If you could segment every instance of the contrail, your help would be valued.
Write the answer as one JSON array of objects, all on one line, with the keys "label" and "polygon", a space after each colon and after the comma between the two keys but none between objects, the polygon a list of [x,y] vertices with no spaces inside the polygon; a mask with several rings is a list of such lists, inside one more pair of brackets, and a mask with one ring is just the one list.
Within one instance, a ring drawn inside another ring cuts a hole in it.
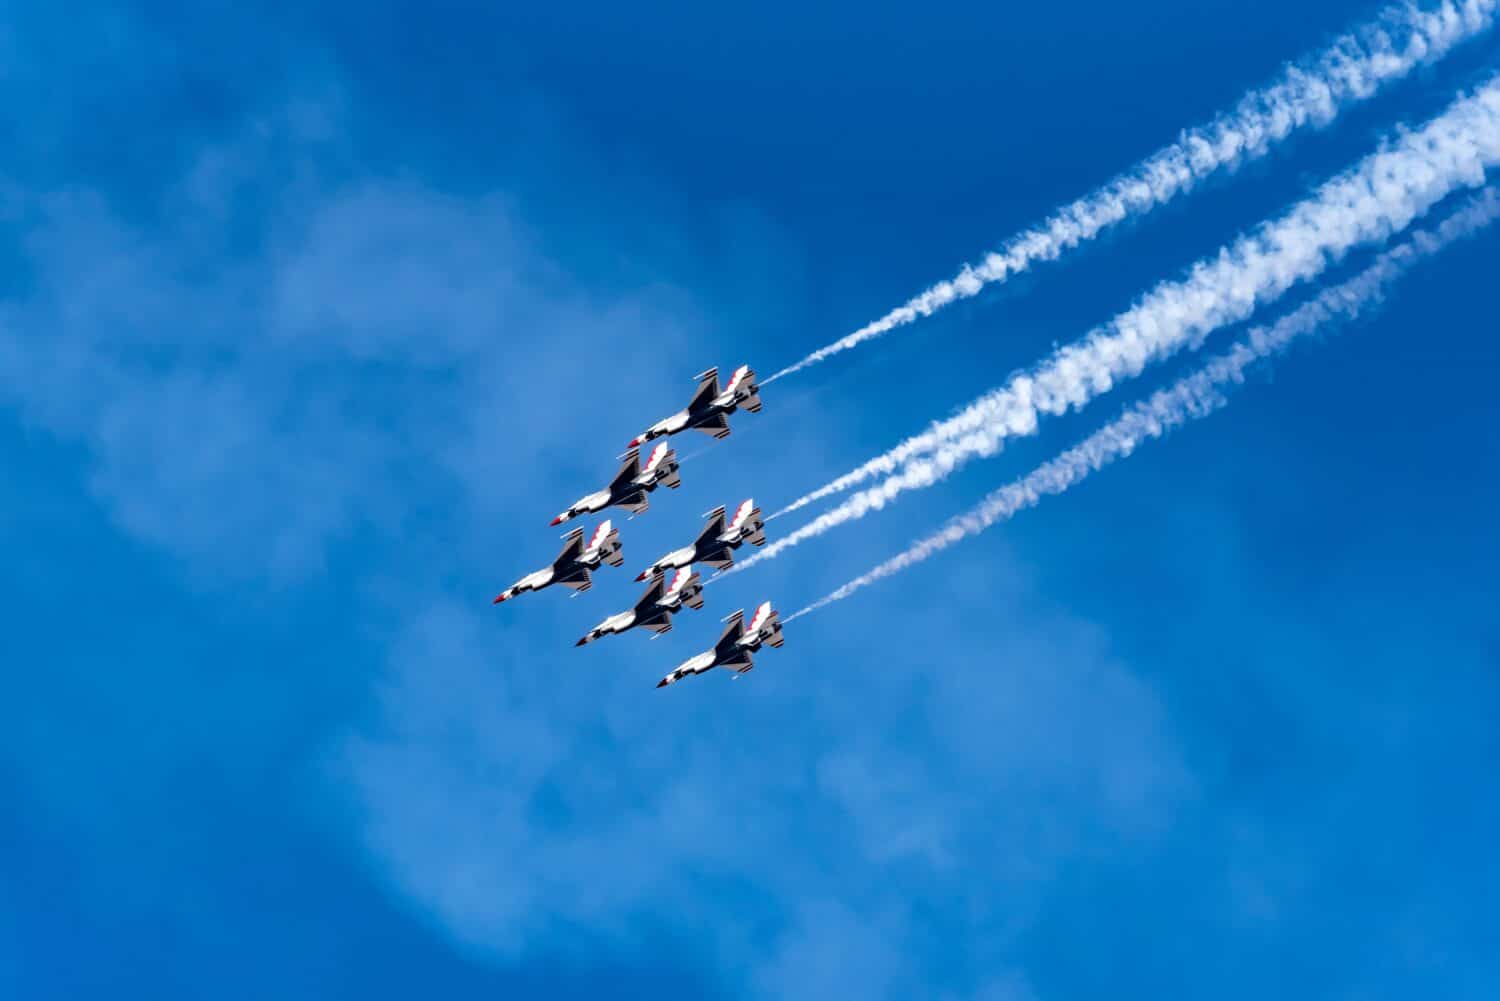
[{"label": "contrail", "polygon": [[1457,188],[1483,184],[1486,168],[1500,161],[1500,78],[1494,78],[1473,96],[1463,97],[1419,131],[1403,133],[1396,142],[1323,185],[1279,220],[1264,225],[1193,267],[1185,280],[1161,283],[1131,309],[945,420],[777,512],[778,516],[875,477],[885,476],[881,484],[862,490],[740,565],[746,567],[885,505],[905,491],[931,486],[973,458],[997,454],[1008,437],[1034,433],[1040,417],[1079,408],[1123,379],[1138,375],[1147,363],[1199,343],[1212,330],[1248,318],[1257,306],[1274,300],[1296,283],[1316,277],[1335,259],[1357,245],[1388,239]]},{"label": "contrail", "polygon": [[1326,290],[1273,325],[1252,330],[1241,343],[1192,374],[1135,406],[1079,444],[1014,482],[990,494],[973,509],[950,520],[943,528],[785,619],[786,623],[840,600],[873,583],[897,573],[1040,502],[1043,497],[1060,494],[1108,464],[1128,456],[1143,442],[1162,437],[1191,420],[1209,415],[1226,404],[1225,390],[1241,382],[1249,365],[1283,350],[1294,340],[1325,326],[1355,320],[1368,308],[1380,302],[1390,285],[1418,262],[1433,255],[1456,240],[1473,235],[1500,217],[1500,195],[1491,187],[1430,232],[1417,232],[1410,242],[1385,253],[1355,278]]},{"label": "contrail", "polygon": [[1287,66],[1276,83],[1244,95],[1233,109],[1203,126],[1185,131],[1180,138],[1084,197],[1060,209],[1037,226],[1011,238],[977,264],[966,264],[954,278],[934,285],[877,320],[816,351],[764,380],[764,386],[978,293],[982,288],[1026,271],[1035,263],[1050,261],[1126,219],[1138,217],[1188,191],[1213,174],[1263,156],[1299,128],[1328,125],[1344,107],[1371,97],[1382,87],[1407,75],[1416,67],[1439,60],[1455,46],[1491,28],[1498,0],[1446,0],[1430,10],[1409,2],[1387,7],[1371,22],[1339,37],[1323,51]]}]

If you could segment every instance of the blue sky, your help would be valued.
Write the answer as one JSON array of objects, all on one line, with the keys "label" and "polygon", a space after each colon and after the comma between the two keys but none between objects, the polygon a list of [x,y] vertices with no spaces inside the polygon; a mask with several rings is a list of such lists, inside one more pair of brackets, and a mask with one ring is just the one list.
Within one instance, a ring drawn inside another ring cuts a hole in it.
[{"label": "blue sky", "polygon": [[692,535],[702,510],[752,494],[769,509],[790,501],[1092,327],[1372,149],[1398,123],[1420,123],[1496,65],[1492,34],[1260,161],[1032,276],[767,389],[765,411],[683,466],[684,486],[621,527],[628,563],[575,601],[550,591],[492,609],[492,594],[554,554],[550,516],[609,475],[623,441],[679,404],[700,369],[750,362],[766,373],[866,322],[1205,119],[1376,5],[1154,1],[1142,4],[705,9],[700,5],[481,10],[470,4],[323,4],[293,15],[212,3],[19,8],[1,30],[0,536],[7,627],[0,635],[0,996],[31,999],[494,996],[923,997],[1009,1001],[1125,997],[1483,998],[1500,977],[1494,776],[1500,745],[1500,606],[1493,279],[1500,235],[1487,232],[1417,269],[1370,322],[1277,361],[1224,410],[980,538],[803,620],[738,683],[712,674],[660,693],[655,679],[714,639],[719,616],[766,598],[800,608],[1052,454],[1192,363],[1182,358],[931,490],[719,585],[661,641],[628,635],[575,651],[576,636],[635,597],[634,570]]}]

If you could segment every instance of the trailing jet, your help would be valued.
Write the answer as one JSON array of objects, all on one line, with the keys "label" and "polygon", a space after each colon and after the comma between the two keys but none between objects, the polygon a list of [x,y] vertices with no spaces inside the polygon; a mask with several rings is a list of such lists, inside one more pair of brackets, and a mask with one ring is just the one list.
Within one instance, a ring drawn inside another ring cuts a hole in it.
[{"label": "trailing jet", "polygon": [[668,585],[664,575],[658,574],[633,608],[607,618],[577,642],[576,646],[583,646],[608,635],[621,633],[636,627],[644,628],[657,635],[665,634],[673,629],[672,616],[686,606],[701,610],[704,604],[701,576],[687,568],[678,571]]},{"label": "trailing jet", "polygon": [[767,601],[758,607],[747,629],[743,624],[743,610],[736,611],[725,620],[728,625],[713,648],[690,659],[662,679],[657,688],[668,686],[691,674],[700,674],[717,667],[728,667],[737,675],[746,673],[755,667],[751,655],[766,644],[779,649],[785,642],[778,614]]},{"label": "trailing jet", "polygon": [[741,407],[752,413],[758,413],[762,409],[754,372],[747,366],[740,366],[733,374],[722,394],[719,388],[717,368],[712,368],[698,376],[698,386],[687,407],[653,425],[630,443],[630,448],[664,436],[674,435],[688,429],[698,430],[709,434],[716,439],[727,437],[730,433],[727,417]]},{"label": "trailing jet", "polygon": [[765,545],[764,522],[761,510],[754,506],[753,499],[746,499],[737,509],[732,519],[725,525],[726,508],[721,506],[706,514],[708,521],[692,545],[667,553],[636,578],[643,582],[656,573],[700,563],[721,570],[733,565],[733,551],[747,541],[757,547]]},{"label": "trailing jet", "polygon": [[604,520],[598,527],[589,542],[585,545],[583,527],[574,528],[564,536],[565,542],[563,549],[551,565],[526,576],[495,598],[493,603],[498,604],[524,592],[539,590],[555,584],[560,584],[579,593],[589,590],[591,586],[591,572],[605,563],[615,567],[623,565],[624,560],[618,531],[613,528],[610,520]]},{"label": "trailing jet", "polygon": [[649,508],[648,494],[660,484],[675,489],[681,485],[679,469],[674,450],[664,443],[653,450],[644,469],[640,467],[639,450],[633,447],[624,457],[624,463],[610,484],[604,489],[581,498],[550,522],[554,526],[584,514],[596,513],[612,506],[624,508],[634,514],[640,514]]}]

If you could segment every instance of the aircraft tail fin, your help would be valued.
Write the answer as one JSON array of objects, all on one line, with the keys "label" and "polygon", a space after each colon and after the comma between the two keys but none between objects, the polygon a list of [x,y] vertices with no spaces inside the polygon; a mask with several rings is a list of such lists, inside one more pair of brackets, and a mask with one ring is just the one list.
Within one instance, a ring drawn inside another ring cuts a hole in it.
[{"label": "aircraft tail fin", "polygon": [[687,567],[678,569],[666,591],[664,597],[668,599],[677,599],[689,607],[701,609],[704,603],[702,596],[702,579],[700,574]]},{"label": "aircraft tail fin", "polygon": [[726,388],[726,393],[733,394],[738,402],[742,403],[758,394],[755,372],[747,365],[737,368],[733,374]]},{"label": "aircraft tail fin", "polygon": [[737,508],[728,526],[727,531],[732,532],[736,531],[747,525],[753,513],[759,512],[751,498],[746,498]]},{"label": "aircraft tail fin", "polygon": [[675,450],[665,443],[661,443],[654,448],[642,472],[643,478],[650,483],[660,482],[672,489],[681,485]]},{"label": "aircraft tail fin", "polygon": [[778,612],[773,608],[771,601],[763,602],[758,608],[747,631],[753,634],[758,633],[765,637],[761,641],[775,648],[779,648],[784,644]]},{"label": "aircraft tail fin", "polygon": [[600,523],[585,550],[586,553],[599,553],[602,561],[616,567],[623,565],[624,560],[618,530],[614,528],[610,520],[606,519]]}]

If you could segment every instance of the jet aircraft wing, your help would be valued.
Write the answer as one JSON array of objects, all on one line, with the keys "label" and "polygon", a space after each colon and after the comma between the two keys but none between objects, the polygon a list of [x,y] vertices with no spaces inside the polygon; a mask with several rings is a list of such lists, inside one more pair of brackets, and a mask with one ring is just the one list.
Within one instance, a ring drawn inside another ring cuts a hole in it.
[{"label": "jet aircraft wing", "polygon": [[699,383],[688,405],[689,412],[699,410],[707,406],[709,402],[719,395],[719,385],[717,368],[713,367],[698,376]]},{"label": "jet aircraft wing", "polygon": [[623,464],[611,482],[610,486],[612,490],[621,490],[632,480],[638,476],[640,471],[639,460],[639,449],[632,448],[624,455]]},{"label": "jet aircraft wing", "polygon": [[635,606],[638,616],[638,623],[642,616],[651,614],[657,610],[655,606],[665,592],[666,586],[664,575],[657,573],[653,578],[647,589],[638,600]]},{"label": "jet aircraft wing", "polygon": [[696,547],[701,550],[724,532],[726,507],[720,506],[709,513],[708,519],[695,542]]},{"label": "jet aircraft wing", "polygon": [[701,431],[710,435],[716,439],[723,439],[731,433],[727,417],[721,413],[694,425],[693,430]]},{"label": "jet aircraft wing", "polygon": [[554,582],[574,590],[579,593],[587,592],[592,587],[591,574],[587,568],[581,568],[566,576],[559,578]]},{"label": "jet aircraft wing", "polygon": [[646,492],[638,491],[621,499],[615,505],[634,514],[640,514],[649,509],[649,498]]},{"label": "jet aircraft wing", "polygon": [[743,610],[737,610],[725,619],[726,627],[715,645],[715,650],[722,652],[732,647],[743,634],[744,630],[743,623]]},{"label": "jet aircraft wing", "polygon": [[734,565],[734,559],[732,551],[727,547],[723,547],[696,561],[717,570],[724,570]]},{"label": "jet aircraft wing", "polygon": [[657,635],[661,635],[670,632],[673,628],[671,616],[663,612],[651,618],[639,620],[636,625]]},{"label": "jet aircraft wing", "polygon": [[746,673],[754,668],[754,663],[749,651],[741,650],[729,659],[720,662],[720,666],[724,667],[739,674]]},{"label": "jet aircraft wing", "polygon": [[576,561],[583,553],[583,544],[584,530],[581,526],[571,530],[564,538],[564,545],[553,565],[558,566]]}]

